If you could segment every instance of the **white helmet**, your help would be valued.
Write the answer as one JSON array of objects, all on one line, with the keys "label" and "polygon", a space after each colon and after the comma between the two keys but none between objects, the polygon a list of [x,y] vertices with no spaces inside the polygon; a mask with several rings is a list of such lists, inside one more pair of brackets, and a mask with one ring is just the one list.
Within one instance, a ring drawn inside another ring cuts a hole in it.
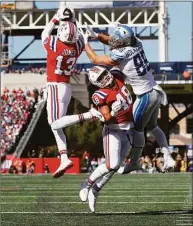
[{"label": "white helmet", "polygon": [[113,76],[106,68],[99,66],[95,66],[93,67],[89,70],[89,74],[88,76],[89,80],[91,83],[92,84],[100,88],[104,88],[111,84],[113,80]]},{"label": "white helmet", "polygon": [[77,29],[74,23],[66,21],[64,22],[60,25],[59,26],[57,32],[57,37],[63,42],[71,44],[76,42],[77,36]]}]

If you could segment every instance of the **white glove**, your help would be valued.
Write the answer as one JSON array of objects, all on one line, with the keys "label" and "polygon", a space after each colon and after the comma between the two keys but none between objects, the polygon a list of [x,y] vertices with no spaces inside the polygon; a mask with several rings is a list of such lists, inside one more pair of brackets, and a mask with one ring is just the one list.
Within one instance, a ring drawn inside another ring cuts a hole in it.
[{"label": "white glove", "polygon": [[112,25],[113,28],[115,28],[120,25],[122,24],[119,22],[114,22]]},{"label": "white glove", "polygon": [[103,122],[105,121],[105,120],[101,113],[94,108],[92,108],[88,111],[91,113],[92,117],[94,117],[98,119]]},{"label": "white glove", "polygon": [[98,37],[98,33],[94,32],[92,28],[86,23],[85,22],[86,28],[87,32],[88,30],[89,36],[90,37],[97,38]]},{"label": "white glove", "polygon": [[83,28],[78,28],[79,32],[82,36],[84,40],[84,44],[88,44],[88,39],[90,34],[88,34],[90,33],[86,30],[85,34],[84,31],[81,29]]},{"label": "white glove", "polygon": [[118,113],[118,112],[123,106],[123,102],[121,101],[116,101],[112,104],[111,108],[112,110],[111,111],[111,115],[114,116]]}]

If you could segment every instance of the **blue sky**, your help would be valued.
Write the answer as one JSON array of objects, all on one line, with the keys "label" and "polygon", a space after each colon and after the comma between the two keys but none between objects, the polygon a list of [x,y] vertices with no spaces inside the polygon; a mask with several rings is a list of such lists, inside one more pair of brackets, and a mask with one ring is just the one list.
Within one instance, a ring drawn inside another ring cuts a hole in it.
[{"label": "blue sky", "polygon": [[[191,61],[192,43],[191,36],[192,28],[191,21],[192,17],[191,6],[191,2],[167,2],[168,11],[170,19],[169,30],[169,61]],[[151,40],[149,41],[144,41],[144,46],[146,53],[146,55],[150,62],[155,62],[159,61],[158,48],[158,40]],[[39,50],[38,57],[45,57],[45,53],[43,48],[41,45],[41,41],[37,41],[27,49],[20,57],[23,58],[33,58],[37,57],[37,49]],[[29,43],[32,37],[16,37],[10,38],[10,42],[12,45],[12,55],[16,55],[22,48]],[[56,2],[36,2],[38,8],[56,8],[58,3]],[[84,52],[78,62],[83,63],[89,62]],[[101,45],[97,45],[97,48],[103,46]],[[99,54],[103,54],[102,50]]]}]

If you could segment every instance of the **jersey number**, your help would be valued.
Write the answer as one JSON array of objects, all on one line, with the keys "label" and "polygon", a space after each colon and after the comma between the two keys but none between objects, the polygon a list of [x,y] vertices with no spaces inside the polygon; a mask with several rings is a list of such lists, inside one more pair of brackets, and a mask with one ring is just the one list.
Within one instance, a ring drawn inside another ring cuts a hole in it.
[{"label": "jersey number", "polygon": [[71,74],[72,69],[76,61],[76,57],[69,58],[66,62],[67,66],[68,64],[67,70],[61,70],[62,60],[63,62],[63,56],[59,56],[55,59],[57,60],[56,71],[55,69],[55,74],[61,75],[65,74],[63,75],[67,75],[70,76]]},{"label": "jersey number", "polygon": [[143,50],[141,51],[136,55],[133,57],[135,68],[136,66],[136,69],[138,76],[143,76],[150,70],[150,66],[148,61]]},{"label": "jersey number", "polygon": [[132,99],[131,95],[129,91],[126,87],[127,86],[123,86],[121,89],[122,94],[126,97],[126,101],[123,96],[119,93],[116,95],[117,101],[119,101],[123,102],[123,108],[124,110],[128,109],[129,105],[132,104]]}]

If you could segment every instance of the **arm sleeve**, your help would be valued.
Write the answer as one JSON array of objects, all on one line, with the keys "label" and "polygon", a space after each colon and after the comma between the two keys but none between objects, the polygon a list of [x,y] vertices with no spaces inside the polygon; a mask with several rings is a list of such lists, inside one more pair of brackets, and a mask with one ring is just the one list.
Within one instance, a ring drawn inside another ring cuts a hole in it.
[{"label": "arm sleeve", "polygon": [[56,18],[56,14],[52,19],[45,27],[41,35],[42,42],[44,45],[45,40],[49,37],[52,31],[55,27],[55,26],[59,24],[59,21],[57,17]]},{"label": "arm sleeve", "polygon": [[119,51],[118,49],[112,49],[114,50],[110,51],[110,56],[113,61],[115,61],[119,62],[125,58],[124,53]]}]

